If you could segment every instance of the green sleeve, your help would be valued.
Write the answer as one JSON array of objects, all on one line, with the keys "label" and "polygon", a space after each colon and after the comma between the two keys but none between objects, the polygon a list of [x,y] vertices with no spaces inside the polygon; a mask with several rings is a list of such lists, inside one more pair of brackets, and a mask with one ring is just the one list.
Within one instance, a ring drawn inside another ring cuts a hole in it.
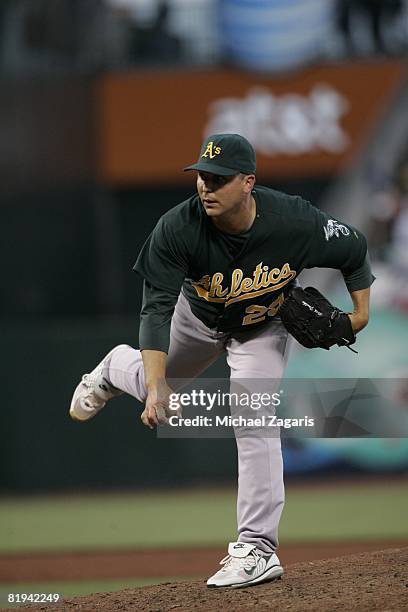
[{"label": "green sleeve", "polygon": [[358,269],[351,273],[343,272],[344,280],[348,290],[351,294],[351,292],[367,288],[375,281],[375,277],[372,273],[369,259],[368,252],[362,265]]},{"label": "green sleeve", "polygon": [[139,346],[140,350],[156,350],[168,353],[170,338],[170,330],[171,320],[178,297],[168,293],[167,291],[153,287],[148,282],[144,281],[143,288],[143,302],[140,317],[139,340]]},{"label": "green sleeve", "polygon": [[187,275],[188,267],[188,251],[184,243],[182,230],[174,231],[168,219],[164,216],[159,221],[155,228],[146,241],[141,250],[133,269],[139,273],[152,287],[166,291],[174,296],[178,296],[183,282]]},{"label": "green sleeve", "polygon": [[321,267],[337,269],[342,272],[349,290],[356,290],[355,287],[362,289],[371,285],[374,280],[367,264],[365,264],[367,252],[367,242],[365,236],[358,230],[352,226],[342,222],[310,205],[310,216],[307,225],[309,236],[309,245],[306,268]]},{"label": "green sleeve", "polygon": [[142,248],[134,268],[144,279],[143,302],[140,317],[139,344],[141,350],[149,349],[168,352],[171,320],[180,291],[188,270],[187,251],[181,229],[174,230],[171,221],[165,214],[160,220]]}]

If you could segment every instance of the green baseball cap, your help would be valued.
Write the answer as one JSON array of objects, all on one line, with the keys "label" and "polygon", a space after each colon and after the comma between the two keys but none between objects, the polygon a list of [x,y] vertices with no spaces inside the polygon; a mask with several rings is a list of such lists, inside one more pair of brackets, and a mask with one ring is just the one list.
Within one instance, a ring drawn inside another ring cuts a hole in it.
[{"label": "green baseball cap", "polygon": [[184,168],[184,171],[191,170],[196,170],[224,176],[231,176],[241,172],[245,174],[254,174],[256,171],[256,154],[251,144],[243,136],[236,134],[215,134],[207,137],[202,144],[198,161],[194,164]]}]

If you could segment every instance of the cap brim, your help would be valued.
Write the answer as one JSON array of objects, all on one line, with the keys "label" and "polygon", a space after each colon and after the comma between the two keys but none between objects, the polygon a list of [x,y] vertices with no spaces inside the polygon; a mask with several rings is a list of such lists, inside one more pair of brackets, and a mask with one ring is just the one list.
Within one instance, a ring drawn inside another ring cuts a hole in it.
[{"label": "cap brim", "polygon": [[184,168],[184,171],[194,170],[201,171],[223,176],[231,176],[236,175],[240,173],[240,171],[236,169],[232,169],[221,166],[211,163],[206,162],[202,161]]}]

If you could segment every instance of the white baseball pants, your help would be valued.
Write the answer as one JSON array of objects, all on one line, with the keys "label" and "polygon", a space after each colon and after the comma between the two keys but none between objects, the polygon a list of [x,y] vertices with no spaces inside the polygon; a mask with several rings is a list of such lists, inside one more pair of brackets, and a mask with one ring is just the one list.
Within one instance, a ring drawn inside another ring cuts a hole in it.
[{"label": "white baseball pants", "polygon": [[[248,329],[232,336],[208,328],[192,313],[187,300],[181,292],[172,320],[166,379],[194,379],[222,355],[226,354],[227,362],[230,368],[231,391],[233,391],[234,379],[253,380],[254,392],[259,392],[263,381],[268,381],[269,388],[260,391],[276,392],[270,386],[271,378],[276,382],[282,377],[287,360],[288,346],[288,335],[281,322],[275,321],[252,332]],[[274,551],[278,545],[278,526],[284,502],[283,468],[280,437],[236,436],[238,454],[238,479],[237,522],[240,541],[255,545],[266,553]],[[123,345],[115,350],[105,365],[105,375],[114,386],[142,402],[146,399],[143,364],[140,351]],[[230,412],[234,417],[234,406]]]}]

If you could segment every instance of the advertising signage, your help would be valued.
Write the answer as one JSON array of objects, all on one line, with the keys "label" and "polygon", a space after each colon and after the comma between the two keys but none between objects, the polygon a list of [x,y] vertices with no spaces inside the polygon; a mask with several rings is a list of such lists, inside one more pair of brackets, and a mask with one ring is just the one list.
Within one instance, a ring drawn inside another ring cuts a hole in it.
[{"label": "advertising signage", "polygon": [[397,62],[384,61],[320,67],[283,77],[275,78],[237,71],[149,72],[102,76],[96,85],[97,173],[99,180],[111,185],[127,185],[145,183],[180,184],[192,180],[181,169],[196,160],[201,140],[210,133],[233,132],[246,136],[256,149],[258,160],[257,178],[327,176],[342,171],[353,159],[372,132],[399,85],[402,77],[402,66]]}]

